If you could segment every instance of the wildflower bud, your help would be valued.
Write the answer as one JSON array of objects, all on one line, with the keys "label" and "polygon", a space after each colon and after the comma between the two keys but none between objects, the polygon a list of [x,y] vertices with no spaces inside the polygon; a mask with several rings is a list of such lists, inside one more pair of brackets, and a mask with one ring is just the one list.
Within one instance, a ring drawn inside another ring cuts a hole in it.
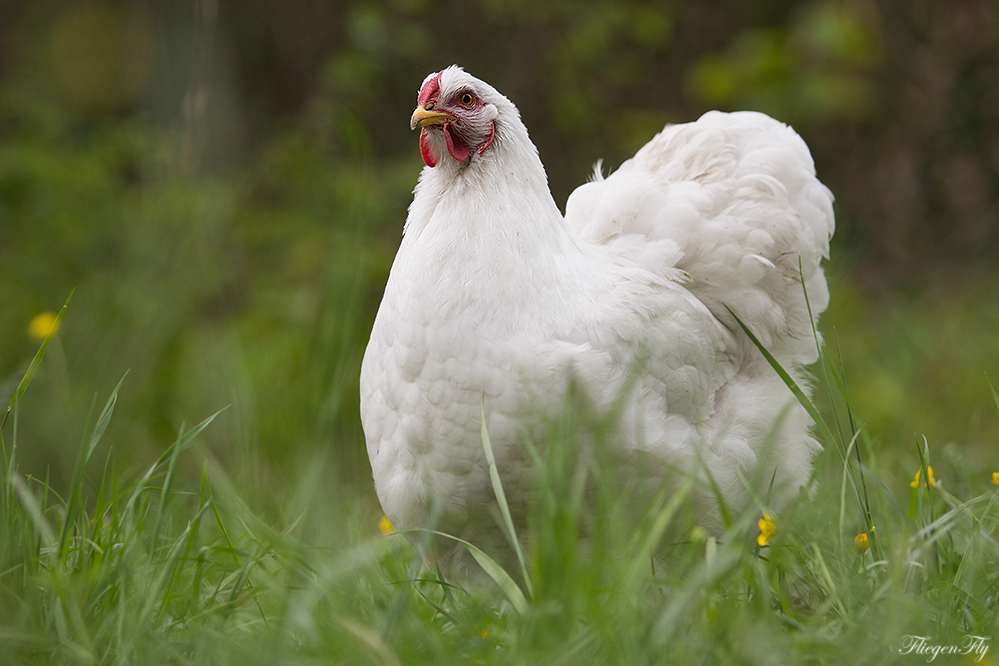
[{"label": "wildflower bud", "polygon": [[[927,466],[928,478],[928,485],[931,487],[937,487],[938,483],[935,479],[933,469],[931,466]],[[910,484],[910,487],[914,488],[918,488],[920,485],[921,470],[917,470],[914,479]]]},{"label": "wildflower bud", "polygon": [[43,312],[31,319],[28,328],[29,337],[39,342],[45,339],[56,327],[56,315],[51,312]]},{"label": "wildflower bud", "polygon": [[394,528],[389,520],[387,516],[383,515],[379,522],[379,529],[385,536],[393,532]]},{"label": "wildflower bud", "polygon": [[767,545],[774,535],[776,530],[773,522],[765,512],[762,519],[758,521],[758,524],[760,531],[757,541],[760,546],[764,546]]}]

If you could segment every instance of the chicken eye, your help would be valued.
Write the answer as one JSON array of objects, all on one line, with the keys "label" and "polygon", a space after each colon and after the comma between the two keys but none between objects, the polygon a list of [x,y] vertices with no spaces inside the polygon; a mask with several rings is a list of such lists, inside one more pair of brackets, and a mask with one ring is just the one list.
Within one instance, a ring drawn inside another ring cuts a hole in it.
[{"label": "chicken eye", "polygon": [[467,92],[460,97],[460,102],[463,106],[467,107],[471,106],[474,100],[473,96]]}]

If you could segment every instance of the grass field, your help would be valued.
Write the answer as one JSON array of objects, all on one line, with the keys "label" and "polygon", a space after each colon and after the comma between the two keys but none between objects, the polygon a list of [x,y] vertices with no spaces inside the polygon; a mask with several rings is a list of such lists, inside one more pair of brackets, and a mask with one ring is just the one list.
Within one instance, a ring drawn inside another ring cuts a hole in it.
[{"label": "grass field", "polygon": [[[410,543],[383,523],[367,478],[344,479],[342,455],[315,449],[277,471],[265,449],[222,453],[204,443],[233,416],[233,407],[175,432],[173,442],[153,464],[134,465],[116,453],[129,445],[118,398],[129,392],[129,377],[95,401],[80,440],[65,443],[69,482],[55,482],[21,470],[28,420],[58,417],[14,405],[2,430],[4,483],[0,495],[0,662],[7,664],[403,664],[922,663],[995,663],[999,611],[999,468],[995,427],[999,404],[986,379],[972,377],[995,361],[991,316],[968,313],[974,302],[995,313],[984,290],[959,301],[944,297],[895,298],[896,309],[849,292],[835,301],[825,321],[846,323],[828,332],[826,372],[819,375],[816,401],[828,430],[812,493],[764,524],[765,497],[754,511],[734,516],[722,539],[708,536],[685,516],[685,485],[650,499],[636,512],[626,482],[601,471],[598,451],[580,452],[573,446],[584,423],[569,409],[539,476],[544,490],[528,524],[513,526],[526,537],[526,585],[519,571],[493,574],[499,584],[463,589],[427,569]],[[902,410],[923,430],[905,432]],[[58,359],[45,356],[38,377]],[[864,402],[877,406],[871,419],[864,416]],[[597,492],[580,494],[581,478]]]}]

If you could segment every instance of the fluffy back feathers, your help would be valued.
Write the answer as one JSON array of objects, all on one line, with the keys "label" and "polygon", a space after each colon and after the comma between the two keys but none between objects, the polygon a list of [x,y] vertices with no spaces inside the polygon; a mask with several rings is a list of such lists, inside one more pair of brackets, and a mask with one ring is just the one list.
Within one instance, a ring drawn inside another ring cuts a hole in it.
[{"label": "fluffy back feathers", "polygon": [[817,317],[828,305],[828,292],[820,261],[827,257],[834,224],[831,192],[816,179],[813,162],[805,144],[790,127],[754,111],[726,114],[711,111],[692,124],[668,126],[609,177],[597,179],[575,190],[567,203],[566,222],[587,241],[622,247],[635,260],[660,275],[680,270],[690,278],[686,287],[732,330],[739,328],[724,306],[732,309],[782,362],[792,366],[816,361],[817,351],[800,280],[803,275],[813,316]]}]

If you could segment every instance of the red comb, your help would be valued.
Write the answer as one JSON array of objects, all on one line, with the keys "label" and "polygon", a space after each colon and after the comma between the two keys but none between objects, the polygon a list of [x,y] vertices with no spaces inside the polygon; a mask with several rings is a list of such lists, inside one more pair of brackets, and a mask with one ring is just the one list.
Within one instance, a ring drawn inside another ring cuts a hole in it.
[{"label": "red comb", "polygon": [[429,100],[440,91],[440,81],[443,71],[443,70],[425,82],[418,95],[418,104],[426,104]]}]

